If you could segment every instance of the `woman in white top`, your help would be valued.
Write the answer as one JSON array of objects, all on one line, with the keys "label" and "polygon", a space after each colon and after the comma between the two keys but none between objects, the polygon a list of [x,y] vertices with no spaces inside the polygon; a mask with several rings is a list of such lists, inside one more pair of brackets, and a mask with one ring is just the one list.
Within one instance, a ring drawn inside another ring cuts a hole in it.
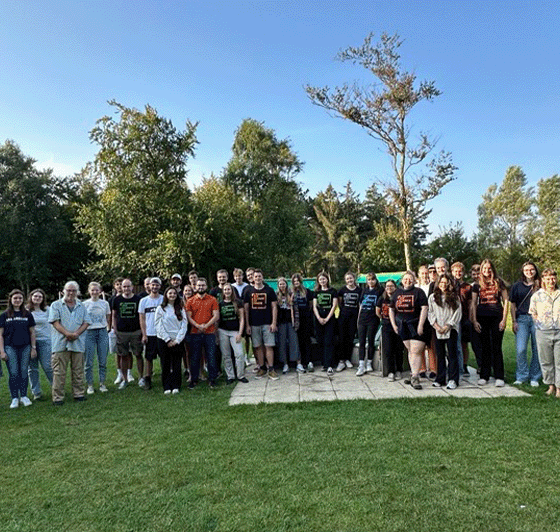
[{"label": "woman in white top", "polygon": [[[447,273],[439,276],[434,287],[434,292],[428,297],[428,320],[434,328],[436,334],[437,376],[432,386],[440,387],[446,384],[446,372],[449,376],[447,389],[456,389],[459,383],[458,341],[458,332],[461,320],[462,311],[460,301],[455,290],[452,278]],[[448,367],[446,369],[446,346],[447,350]]]},{"label": "woman in white top", "polygon": [[28,372],[34,400],[39,400],[42,396],[42,392],[39,375],[39,362],[50,384],[52,385],[53,373],[51,363],[51,334],[52,326],[48,321],[49,308],[45,292],[41,289],[35,289],[29,295],[27,307],[34,317],[35,323],[36,347],[37,357],[30,360],[29,368]]},{"label": "woman in white top", "polygon": [[108,391],[105,385],[107,359],[109,351],[109,338],[108,333],[111,329],[111,310],[108,302],[100,298],[102,292],[102,288],[100,284],[96,282],[91,282],[88,287],[90,298],[83,303],[86,308],[91,319],[91,324],[86,331],[85,354],[85,374],[87,385],[87,394],[94,394],[93,379],[93,365],[95,352],[97,352],[99,375],[99,391],[104,392]]},{"label": "woman in white top", "polygon": [[169,286],[164,292],[163,301],[157,308],[155,314],[155,326],[158,345],[158,352],[161,360],[162,382],[165,395],[178,394],[181,386],[181,361],[184,350],[182,343],[187,331],[187,318],[182,302],[176,289]]}]

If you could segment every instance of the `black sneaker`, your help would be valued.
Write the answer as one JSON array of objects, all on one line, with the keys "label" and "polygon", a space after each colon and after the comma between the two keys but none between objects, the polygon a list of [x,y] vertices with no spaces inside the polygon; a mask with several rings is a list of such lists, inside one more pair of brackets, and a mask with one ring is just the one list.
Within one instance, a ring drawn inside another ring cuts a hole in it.
[{"label": "black sneaker", "polygon": [[249,382],[247,378],[245,377],[241,377],[243,378],[238,379],[238,381],[243,383],[247,383]]},{"label": "black sneaker", "polygon": [[431,380],[435,380],[437,376],[437,374],[433,372],[430,372],[428,378]]},{"label": "black sneaker", "polygon": [[209,388],[214,389],[218,388],[217,387],[217,385],[215,381],[209,381],[208,386],[209,384]]},{"label": "black sneaker", "polygon": [[51,403],[55,406],[62,406],[64,403],[65,402],[61,400],[59,401],[54,401]]},{"label": "black sneaker", "polygon": [[420,378],[427,378],[427,376],[426,372],[421,372],[419,375]]},{"label": "black sneaker", "polygon": [[408,378],[403,380],[404,384],[409,385],[413,382],[410,380],[412,379]]},{"label": "black sneaker", "polygon": [[84,396],[77,396],[79,397],[74,397],[74,401],[78,402],[82,402],[86,401],[86,397]]},{"label": "black sneaker", "polygon": [[194,389],[196,387],[197,383],[195,382],[190,382],[188,385],[188,389]]},{"label": "black sneaker", "polygon": [[227,385],[230,385],[234,383],[235,381],[236,383],[235,379],[230,379],[228,378],[226,382]]},{"label": "black sneaker", "polygon": [[145,384],[144,388],[147,390],[151,390],[152,388],[152,377],[145,377]]}]

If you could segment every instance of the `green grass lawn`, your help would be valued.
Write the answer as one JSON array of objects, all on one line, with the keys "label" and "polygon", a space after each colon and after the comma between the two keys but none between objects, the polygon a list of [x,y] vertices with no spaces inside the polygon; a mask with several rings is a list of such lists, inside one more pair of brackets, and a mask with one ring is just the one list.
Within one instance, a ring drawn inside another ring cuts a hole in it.
[{"label": "green grass lawn", "polygon": [[[83,404],[69,401],[62,407],[53,407],[49,401],[35,402],[32,407],[9,410],[6,376],[0,382],[0,445],[2,449],[0,531],[310,531],[557,531],[560,520],[560,494],[556,474],[560,469],[560,401],[544,396],[545,387],[524,389],[533,395],[525,398],[476,399],[440,398],[260,405],[228,407],[229,386],[211,392],[205,385],[169,398],[161,393],[161,384],[148,392],[133,386],[121,392],[111,385],[109,394],[96,394]],[[507,382],[514,381],[513,334],[507,333],[505,344]]]}]

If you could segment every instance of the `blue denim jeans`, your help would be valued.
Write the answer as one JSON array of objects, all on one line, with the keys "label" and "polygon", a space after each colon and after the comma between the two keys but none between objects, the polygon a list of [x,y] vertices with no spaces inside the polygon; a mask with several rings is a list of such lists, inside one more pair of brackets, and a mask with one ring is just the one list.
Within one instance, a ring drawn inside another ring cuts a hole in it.
[{"label": "blue denim jeans", "polygon": [[216,359],[216,337],[214,333],[198,333],[191,335],[191,346],[192,348],[190,353],[191,367],[191,380],[193,383],[197,383],[199,378],[200,362],[201,360],[202,348],[204,345],[207,366],[208,370],[208,378],[210,382],[215,382],[217,378],[218,374]]},{"label": "blue denim jeans", "polygon": [[53,373],[51,363],[52,352],[50,339],[36,339],[37,358],[30,360],[28,373],[32,391],[35,396],[40,396],[42,393],[39,375],[39,364],[41,365],[46,376],[52,387]]},{"label": "blue denim jeans", "polygon": [[[538,381],[542,378],[542,374],[538,356],[538,352],[536,340],[536,334],[534,322],[532,316],[528,315],[519,315],[517,318],[518,330],[516,336],[516,350],[517,354],[516,365],[516,380],[523,382],[532,381]],[[531,361],[528,366],[527,358],[528,344],[530,338],[531,342]]]},{"label": "blue denim jeans", "polygon": [[4,349],[8,358],[6,362],[9,375],[9,387],[12,399],[23,397],[27,396],[28,378],[28,371],[31,349],[31,345],[23,346],[13,346],[5,345]]},{"label": "blue denim jeans", "polygon": [[105,327],[97,329],[89,329],[86,331],[85,354],[85,377],[88,385],[93,385],[93,371],[94,353],[97,351],[99,370],[99,382],[104,384],[106,376],[106,369],[109,347],[109,339],[107,329]]}]

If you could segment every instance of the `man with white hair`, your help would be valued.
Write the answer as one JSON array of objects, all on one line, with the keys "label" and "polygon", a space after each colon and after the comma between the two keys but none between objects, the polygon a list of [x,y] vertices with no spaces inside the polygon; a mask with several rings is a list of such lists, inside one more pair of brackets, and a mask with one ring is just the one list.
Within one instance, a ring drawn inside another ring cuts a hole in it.
[{"label": "man with white hair", "polygon": [[62,298],[52,303],[49,313],[49,322],[54,326],[51,334],[52,346],[52,368],[53,372],[52,397],[54,405],[62,405],[64,401],[64,389],[68,363],[70,363],[73,396],[75,401],[85,401],[84,369],[85,331],[91,323],[86,307],[77,299],[79,292],[79,287],[77,283],[69,280],[64,287]]}]

